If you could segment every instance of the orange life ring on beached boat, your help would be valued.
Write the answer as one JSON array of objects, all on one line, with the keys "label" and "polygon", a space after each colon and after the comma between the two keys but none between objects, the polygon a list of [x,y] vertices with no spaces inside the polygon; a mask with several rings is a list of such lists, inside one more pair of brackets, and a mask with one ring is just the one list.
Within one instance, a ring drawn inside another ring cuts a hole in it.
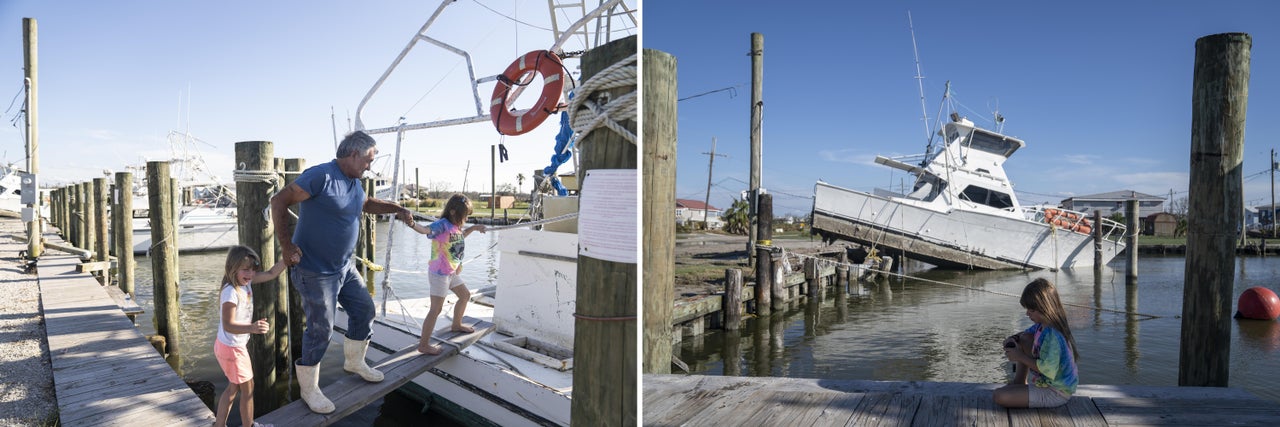
[{"label": "orange life ring on beached boat", "polygon": [[[563,66],[559,57],[548,50],[536,50],[527,53],[511,63],[499,77],[492,96],[490,113],[493,122],[500,135],[519,135],[530,131],[538,126],[556,111],[564,85]],[[543,87],[540,97],[530,109],[522,112],[510,110],[508,97],[513,87],[518,86],[523,76],[531,71],[543,75]]]}]

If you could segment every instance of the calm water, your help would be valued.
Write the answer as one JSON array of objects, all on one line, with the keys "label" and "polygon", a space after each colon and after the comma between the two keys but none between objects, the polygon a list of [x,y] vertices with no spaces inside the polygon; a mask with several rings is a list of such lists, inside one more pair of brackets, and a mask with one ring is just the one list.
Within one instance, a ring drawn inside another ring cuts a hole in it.
[{"label": "calm water", "polygon": [[[1061,272],[984,272],[922,271],[912,275],[973,288],[968,289],[912,280],[884,280],[878,283],[851,284],[846,294],[829,295],[822,302],[796,303],[783,315],[750,322],[735,335],[716,330],[700,339],[686,340],[674,349],[695,373],[713,375],[771,376],[805,378],[996,383],[1005,382],[1010,368],[1001,349],[1002,338],[1031,325],[1016,297],[986,291],[1017,295],[1032,279],[1044,276],[1056,284],[1069,314],[1069,322],[1078,346],[1081,384],[1177,386],[1184,268],[1184,257],[1141,257],[1137,286],[1126,287],[1123,259],[1116,261],[1096,279],[1092,269]],[[1232,320],[1230,384],[1271,400],[1280,401],[1280,321]],[[1280,257],[1237,259],[1232,304],[1243,290],[1257,285],[1280,292]],[[1150,318],[1096,310],[1092,306],[1158,316]]]},{"label": "calm water", "polygon": [[[228,382],[213,356],[212,349],[218,323],[217,300],[226,252],[182,255],[179,261],[181,339],[182,370],[186,381],[211,381],[218,394],[225,390]],[[430,295],[425,273],[430,255],[430,243],[425,237],[401,225],[394,226],[390,287],[402,298],[419,298]],[[433,425],[447,425],[438,413],[419,414],[421,406],[400,398],[393,397],[373,403],[335,425],[354,426],[390,426],[420,423],[423,419],[430,419]],[[494,233],[473,233],[467,237],[466,260],[462,275],[471,290],[496,284],[497,255],[492,246]],[[154,334],[152,272],[149,258],[141,256],[136,258],[136,290],[138,303],[146,311],[135,320],[139,330],[146,334]],[[341,343],[332,341],[321,364],[322,370],[321,387],[347,374],[340,368],[343,360]],[[384,222],[377,225],[377,263],[386,266],[386,246],[389,223]],[[381,305],[383,273],[377,273],[374,283],[380,287],[374,302]],[[394,298],[388,298],[388,311],[395,311],[399,307]],[[239,420],[234,408],[230,423],[238,424]]]}]

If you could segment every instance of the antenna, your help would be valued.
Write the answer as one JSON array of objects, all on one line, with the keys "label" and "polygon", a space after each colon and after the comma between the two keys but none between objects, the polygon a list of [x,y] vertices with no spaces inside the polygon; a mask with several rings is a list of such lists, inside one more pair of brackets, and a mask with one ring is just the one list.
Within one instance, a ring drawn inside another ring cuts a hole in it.
[{"label": "antenna", "polygon": [[[929,146],[932,142],[931,133],[929,126],[925,101],[925,95],[923,89],[923,79],[920,60],[919,58],[917,44],[914,32],[913,22],[910,11],[908,11],[909,28],[911,35],[916,68],[917,72],[915,78],[918,84],[922,114],[922,121],[924,125],[926,133],[926,139],[929,140]],[[930,151],[928,148],[926,152]]]}]

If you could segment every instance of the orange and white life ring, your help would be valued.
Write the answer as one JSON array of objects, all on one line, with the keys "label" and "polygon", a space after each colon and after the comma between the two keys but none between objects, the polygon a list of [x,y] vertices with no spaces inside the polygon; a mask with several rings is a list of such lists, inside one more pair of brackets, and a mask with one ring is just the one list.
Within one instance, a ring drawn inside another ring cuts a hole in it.
[{"label": "orange and white life ring", "polygon": [[[538,126],[557,110],[564,83],[563,66],[559,57],[551,52],[544,50],[535,50],[527,53],[511,63],[499,77],[493,93],[490,112],[493,123],[500,134],[507,135],[519,135],[530,131]],[[521,111],[512,111],[509,104],[515,100],[507,98],[514,87],[522,85],[521,81],[527,73],[535,72],[543,76],[543,87],[539,98],[530,109]]]}]

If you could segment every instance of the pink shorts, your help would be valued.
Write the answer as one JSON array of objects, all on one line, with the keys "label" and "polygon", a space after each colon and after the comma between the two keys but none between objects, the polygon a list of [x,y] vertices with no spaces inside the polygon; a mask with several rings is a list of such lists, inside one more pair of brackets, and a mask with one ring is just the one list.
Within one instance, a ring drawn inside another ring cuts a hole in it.
[{"label": "pink shorts", "polygon": [[253,380],[253,371],[249,355],[246,348],[229,346],[215,339],[214,352],[219,365],[222,369],[231,384],[241,384]]}]

